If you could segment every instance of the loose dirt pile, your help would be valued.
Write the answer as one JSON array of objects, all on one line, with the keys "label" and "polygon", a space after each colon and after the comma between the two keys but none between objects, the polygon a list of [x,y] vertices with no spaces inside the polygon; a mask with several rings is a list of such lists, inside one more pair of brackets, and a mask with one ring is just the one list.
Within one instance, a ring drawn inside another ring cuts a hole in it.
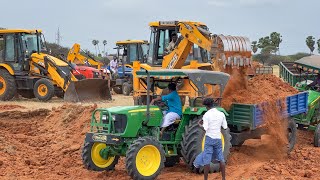
[{"label": "loose dirt pile", "polygon": [[263,75],[258,75],[248,81],[244,76],[244,72],[240,70],[233,71],[233,72],[229,81],[223,94],[222,106],[226,109],[230,109],[232,103],[258,104],[264,102],[269,102],[281,99],[294,94],[298,93],[298,91],[287,83],[284,82],[279,78],[274,75],[269,74]]}]

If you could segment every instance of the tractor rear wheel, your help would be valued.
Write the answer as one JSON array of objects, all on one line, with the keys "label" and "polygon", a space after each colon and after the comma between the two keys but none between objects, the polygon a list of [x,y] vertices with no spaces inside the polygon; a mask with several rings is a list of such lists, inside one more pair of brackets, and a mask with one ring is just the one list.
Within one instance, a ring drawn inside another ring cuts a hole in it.
[{"label": "tractor rear wheel", "polygon": [[11,100],[15,95],[17,91],[16,82],[15,84],[15,79],[8,71],[4,69],[0,69],[0,100],[5,101]]},{"label": "tractor rear wheel", "polygon": [[50,80],[44,78],[37,80],[34,86],[34,90],[33,90],[35,97],[39,99],[40,101],[44,101],[44,102],[48,101],[54,96],[55,92],[54,86]]},{"label": "tractor rear wheel", "polygon": [[84,166],[89,170],[97,171],[112,170],[116,167],[115,166],[118,162],[119,156],[116,156],[110,157],[106,159],[102,157],[101,158],[100,151],[106,148],[107,146],[106,144],[102,143],[97,143],[85,142],[82,151],[82,158]]},{"label": "tractor rear wheel", "polygon": [[314,133],[314,146],[316,147],[320,147],[320,122],[318,125],[317,123],[316,129]]},{"label": "tractor rear wheel", "polygon": [[[182,137],[181,148],[181,153],[183,157],[184,162],[186,163],[193,172],[199,173],[203,173],[203,167],[202,167],[198,169],[194,167],[193,163],[196,158],[196,156],[202,152],[204,148],[205,136],[205,132],[198,124],[198,123],[202,118],[202,116],[198,116],[190,121],[188,126],[184,127],[186,128],[185,132]],[[223,152],[225,161],[227,161],[227,158],[230,153],[231,143],[231,139],[230,130],[228,129],[226,130],[221,130],[221,136]],[[216,172],[220,171],[220,164],[218,163],[211,163],[210,166],[210,172]]]},{"label": "tractor rear wheel", "polygon": [[288,147],[288,152],[292,151],[292,150],[294,147],[296,142],[297,130],[296,124],[294,120],[290,118],[288,121],[288,144],[289,142]]},{"label": "tractor rear wheel", "polygon": [[126,168],[128,172],[132,179],[136,180],[145,179],[155,179],[160,173],[164,166],[165,157],[165,153],[162,146],[158,140],[153,137],[141,137],[134,141],[129,147],[126,154]]}]

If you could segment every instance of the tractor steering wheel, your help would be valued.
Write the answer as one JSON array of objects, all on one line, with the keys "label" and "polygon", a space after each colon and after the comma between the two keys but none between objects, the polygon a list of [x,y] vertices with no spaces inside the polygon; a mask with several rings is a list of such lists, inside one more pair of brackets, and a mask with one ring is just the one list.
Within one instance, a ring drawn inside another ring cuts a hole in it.
[{"label": "tractor steering wheel", "polygon": [[155,100],[154,105],[159,107],[161,111],[167,111],[169,108],[167,104],[163,101],[156,101]]}]

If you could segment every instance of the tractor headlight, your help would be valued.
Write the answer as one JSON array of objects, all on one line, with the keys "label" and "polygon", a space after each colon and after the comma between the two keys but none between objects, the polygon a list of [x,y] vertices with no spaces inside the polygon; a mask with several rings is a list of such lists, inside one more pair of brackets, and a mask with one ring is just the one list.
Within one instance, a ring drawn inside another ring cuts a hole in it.
[{"label": "tractor headlight", "polygon": [[107,115],[103,115],[101,119],[104,121],[108,120],[107,119]]}]

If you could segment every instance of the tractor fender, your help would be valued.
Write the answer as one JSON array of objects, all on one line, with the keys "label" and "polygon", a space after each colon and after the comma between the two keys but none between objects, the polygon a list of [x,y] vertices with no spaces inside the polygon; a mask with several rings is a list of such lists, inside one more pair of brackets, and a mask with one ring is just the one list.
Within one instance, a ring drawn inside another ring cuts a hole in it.
[{"label": "tractor fender", "polygon": [[10,65],[2,63],[0,63],[0,68],[4,68],[5,69],[12,75],[14,75],[14,71],[11,67]]},{"label": "tractor fender", "polygon": [[[203,114],[208,110],[204,107],[189,107],[185,109],[183,113],[185,115],[196,115],[198,116]],[[220,107],[215,108],[226,115],[224,116],[229,116],[229,115],[224,108]]]}]

